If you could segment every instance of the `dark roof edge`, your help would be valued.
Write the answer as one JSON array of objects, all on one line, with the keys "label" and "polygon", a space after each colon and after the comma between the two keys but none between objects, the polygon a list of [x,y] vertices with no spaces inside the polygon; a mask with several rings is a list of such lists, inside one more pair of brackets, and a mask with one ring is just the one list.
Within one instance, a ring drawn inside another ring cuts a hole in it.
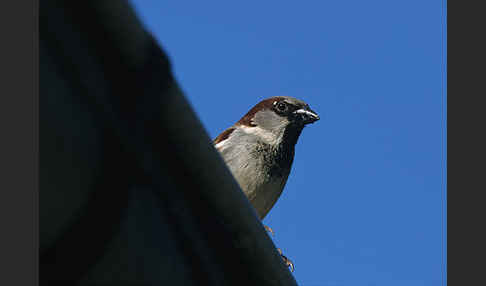
[{"label": "dark roof edge", "polygon": [[[151,176],[157,186],[157,173],[163,170],[172,171],[174,178],[192,209],[192,215],[200,217],[200,231],[218,228],[216,233],[206,233],[207,243],[216,249],[222,236],[231,248],[231,253],[215,250],[216,255],[222,256],[220,262],[231,261],[240,261],[239,267],[229,262],[225,269],[236,275],[249,275],[254,285],[297,285],[295,279],[283,262],[280,255],[251,206],[214,147],[212,141],[173,77],[167,57],[144,27],[127,1],[78,1],[58,5],[71,5],[67,9],[77,10],[83,16],[71,20],[78,24],[83,33],[91,37],[97,37],[93,33],[101,33],[99,39],[106,38],[103,42],[95,40],[93,45],[98,46],[106,65],[116,63],[118,69],[124,68],[134,76],[135,84],[143,85],[150,93],[145,92],[143,96],[134,94],[128,102],[118,102],[112,98],[110,104],[119,105],[128,115],[122,119],[134,122],[133,130],[119,129],[120,137],[134,151],[152,148],[152,154],[160,154],[149,165],[140,157],[140,164]],[[143,114],[136,111],[143,110]]]}]

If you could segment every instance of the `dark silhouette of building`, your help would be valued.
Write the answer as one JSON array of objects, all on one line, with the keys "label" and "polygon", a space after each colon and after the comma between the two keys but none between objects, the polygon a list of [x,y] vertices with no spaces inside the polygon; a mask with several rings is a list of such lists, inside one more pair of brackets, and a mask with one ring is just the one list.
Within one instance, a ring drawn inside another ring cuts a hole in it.
[{"label": "dark silhouette of building", "polygon": [[40,285],[285,285],[297,285],[249,203],[212,145],[211,141],[174,79],[168,58],[155,40],[144,28],[127,1],[47,1],[40,1],[40,133]]}]

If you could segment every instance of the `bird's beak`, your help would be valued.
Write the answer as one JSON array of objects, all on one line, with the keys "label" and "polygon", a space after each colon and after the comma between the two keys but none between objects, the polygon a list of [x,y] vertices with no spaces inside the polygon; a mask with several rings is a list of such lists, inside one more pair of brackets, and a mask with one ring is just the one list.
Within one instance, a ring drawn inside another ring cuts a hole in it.
[{"label": "bird's beak", "polygon": [[302,109],[304,108],[294,111],[294,113],[298,119],[299,118],[302,122],[304,124],[309,124],[319,120],[320,118],[318,114],[312,110],[310,109]]}]

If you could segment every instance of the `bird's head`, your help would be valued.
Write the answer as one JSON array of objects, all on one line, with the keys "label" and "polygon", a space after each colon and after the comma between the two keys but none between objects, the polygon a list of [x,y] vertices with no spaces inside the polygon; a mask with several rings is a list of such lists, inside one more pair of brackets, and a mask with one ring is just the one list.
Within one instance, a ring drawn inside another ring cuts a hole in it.
[{"label": "bird's head", "polygon": [[277,97],[273,97],[263,100],[257,104],[244,116],[236,123],[245,129],[250,133],[260,136],[265,141],[270,144],[281,144],[282,142],[294,145],[296,142],[303,128],[307,125],[319,120],[317,113],[310,109],[309,105],[303,101],[292,97],[282,96]]}]

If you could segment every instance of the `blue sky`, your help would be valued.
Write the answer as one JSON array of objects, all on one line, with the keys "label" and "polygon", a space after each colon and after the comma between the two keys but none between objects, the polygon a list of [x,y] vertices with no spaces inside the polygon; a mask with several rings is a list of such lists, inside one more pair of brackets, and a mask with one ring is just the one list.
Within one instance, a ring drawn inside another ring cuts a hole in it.
[{"label": "blue sky", "polygon": [[339,1],[177,1],[131,0],[140,17],[169,55],[178,81],[212,138],[234,123],[255,104],[266,97],[284,95],[296,97],[305,101],[321,116],[321,120],[305,129],[296,147],[296,155],[291,174],[281,197],[263,222],[275,230],[274,241],[295,264],[294,277],[301,286],[336,285],[445,285],[446,253],[446,47],[445,32],[446,2],[441,0],[427,1],[344,0]]}]

